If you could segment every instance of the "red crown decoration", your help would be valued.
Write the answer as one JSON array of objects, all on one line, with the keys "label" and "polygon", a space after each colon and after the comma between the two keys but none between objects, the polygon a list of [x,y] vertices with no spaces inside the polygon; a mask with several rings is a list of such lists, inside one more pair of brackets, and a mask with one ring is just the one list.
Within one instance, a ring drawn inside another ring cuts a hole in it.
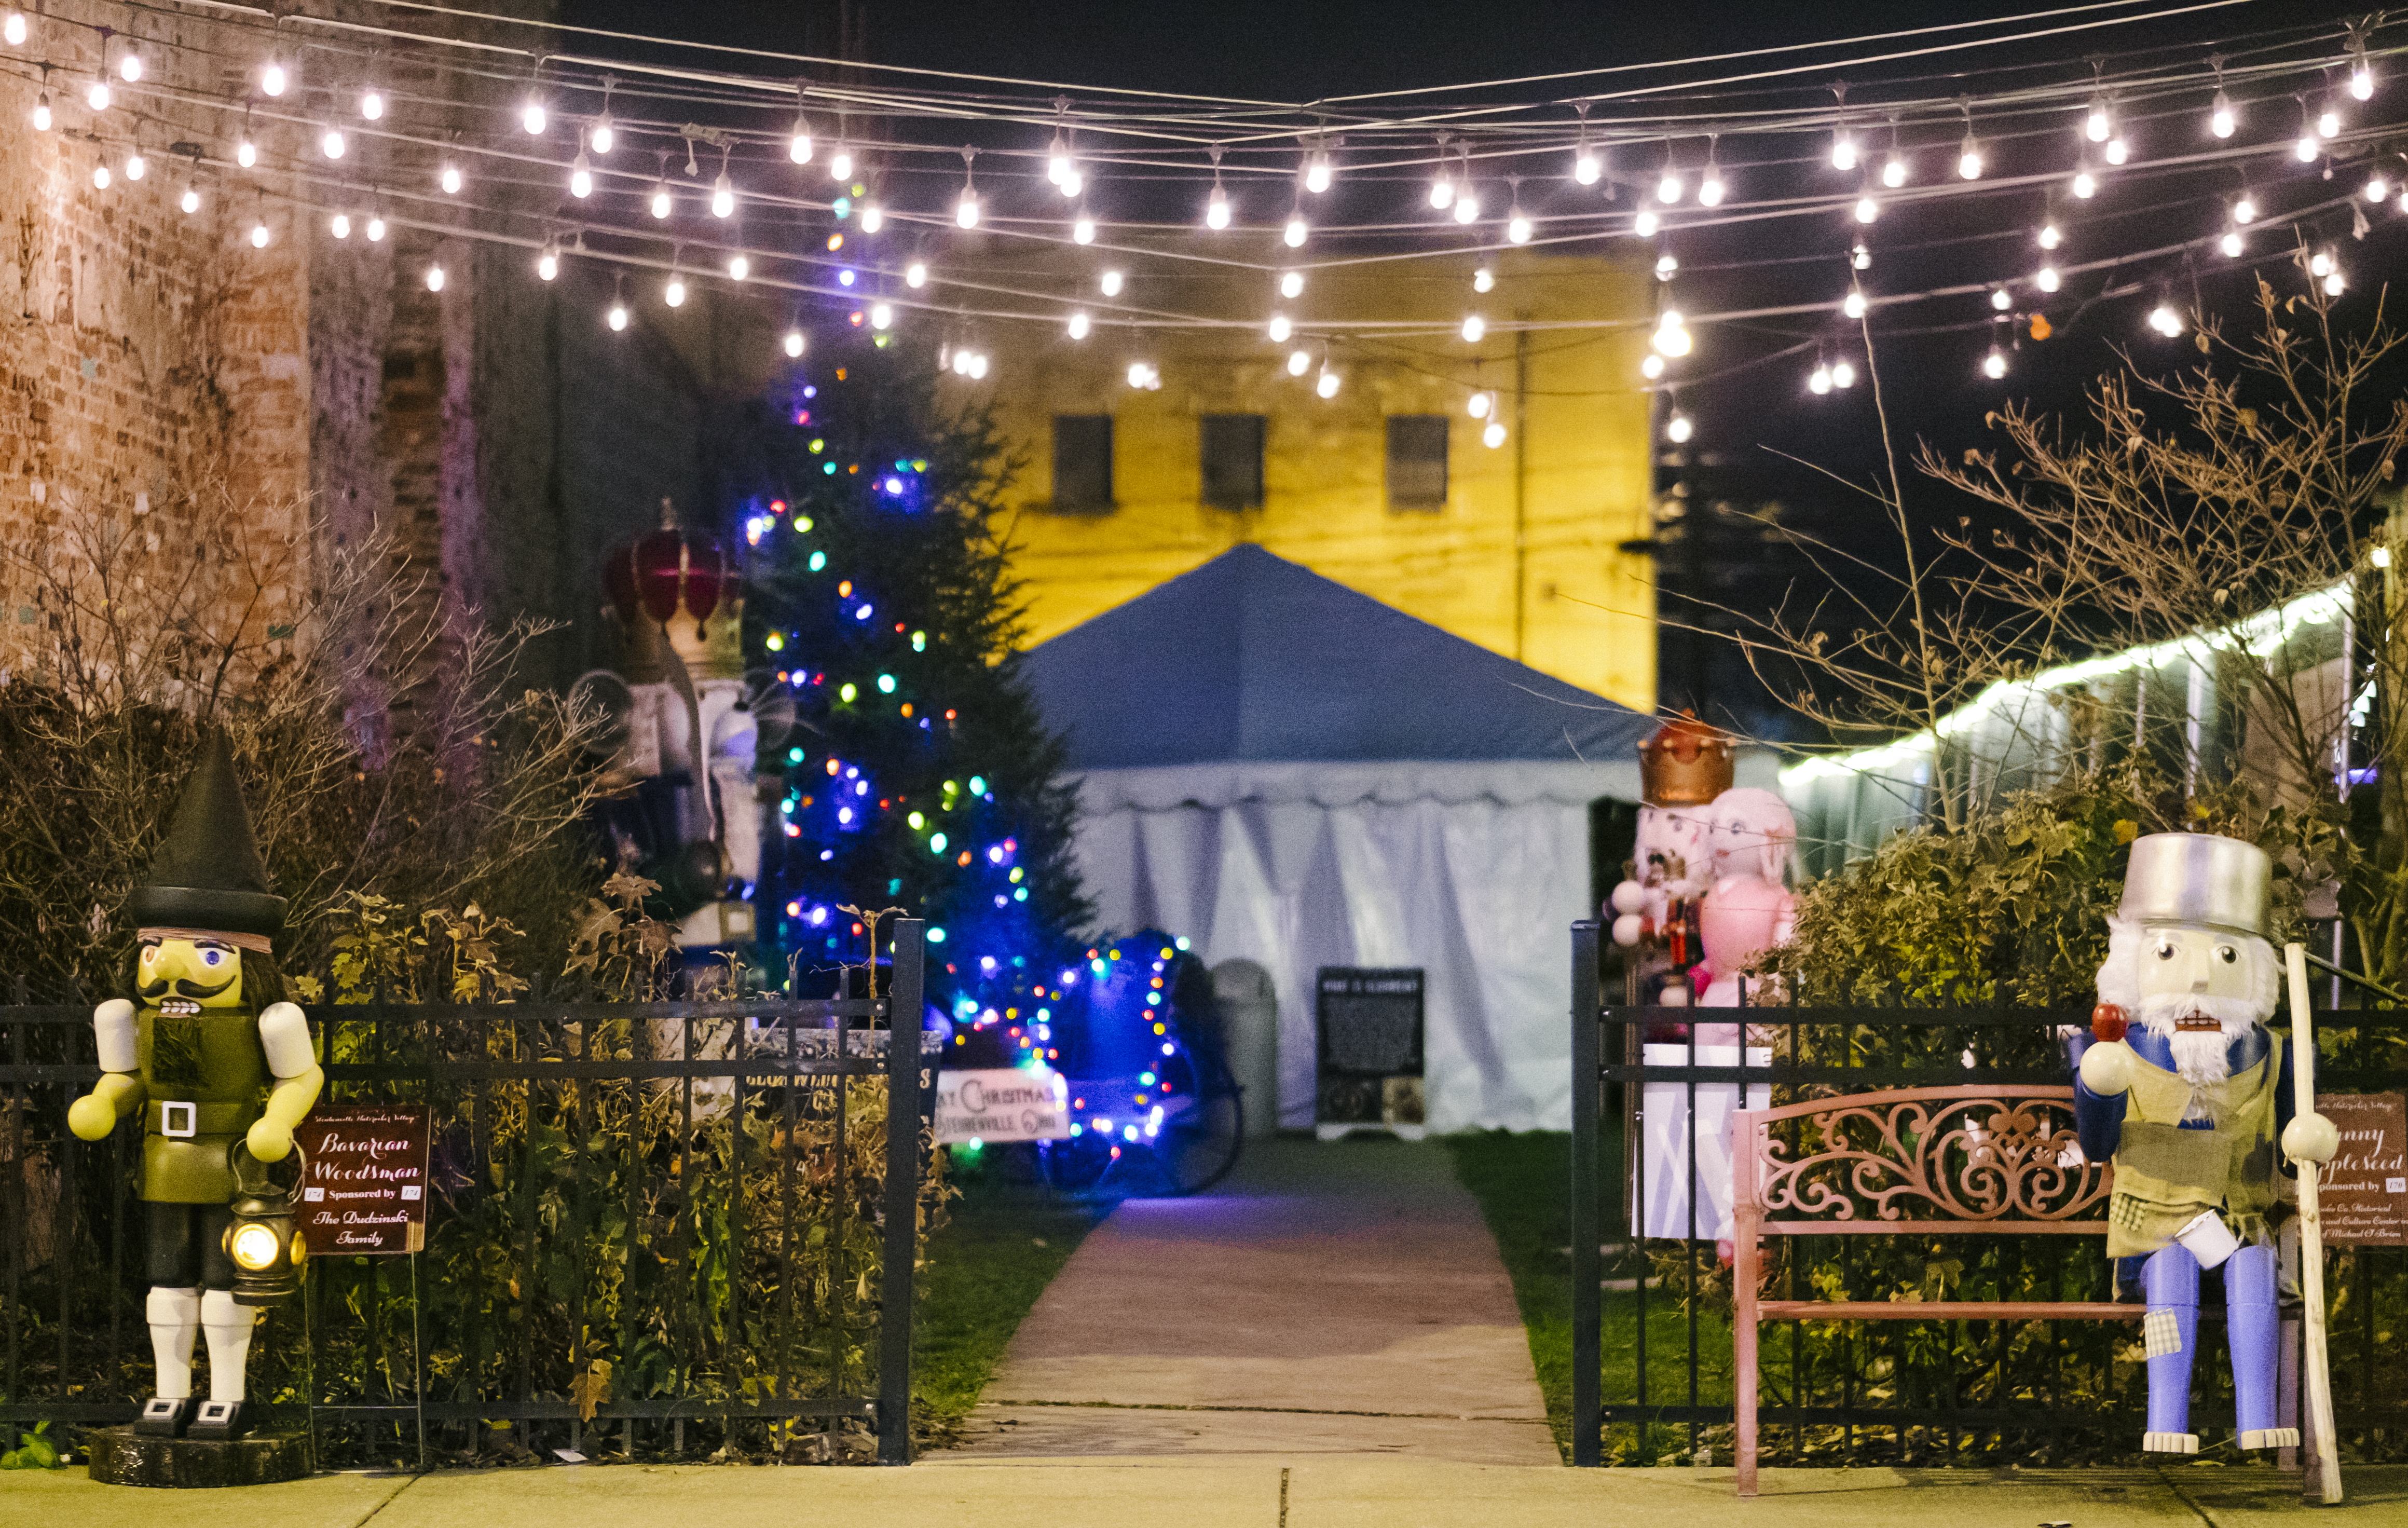
[{"label": "red crown decoration", "polygon": [[[664,631],[673,651],[697,674],[711,670],[715,655],[740,617],[740,587],[737,567],[714,535],[681,526],[671,500],[662,499],[662,526],[611,551],[605,559],[603,584],[630,643],[632,667],[647,666],[632,656],[644,646],[647,633]],[[714,632],[710,621],[715,613],[727,632]]]},{"label": "red crown decoration", "polygon": [[1644,802],[1653,807],[1705,805],[1732,786],[1734,776],[1733,738],[1684,710],[1639,744]]}]

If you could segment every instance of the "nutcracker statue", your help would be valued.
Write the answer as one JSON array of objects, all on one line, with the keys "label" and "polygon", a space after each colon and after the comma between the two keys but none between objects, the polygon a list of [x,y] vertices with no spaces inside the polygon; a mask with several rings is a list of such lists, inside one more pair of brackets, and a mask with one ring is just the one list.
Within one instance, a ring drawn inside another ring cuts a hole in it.
[{"label": "nutcracker statue", "polygon": [[2338,1144],[2331,1121],[2313,1111],[2295,1118],[2288,1047],[2278,1046],[2263,1024],[2277,1007],[2280,966],[2268,938],[2272,863],[2265,852],[2240,841],[2199,833],[2144,835],[2133,843],[2119,915],[2110,921],[2110,949],[2098,977],[2092,1042],[2080,1049],[2075,1094],[2078,1136],[2085,1155],[2114,1162],[2107,1246],[2122,1287],[2136,1282],[2147,1306],[2143,1332],[2149,1377],[2145,1452],[2197,1453],[2188,1410],[2202,1270],[2221,1271],[2241,1449],[2296,1447],[2298,1430],[2276,1425],[2278,1251],[2269,1219],[2278,1208],[2276,1141],[2292,1160],[2327,1161]]},{"label": "nutcracker statue", "polygon": [[1634,856],[1627,878],[1613,888],[1606,912],[1614,942],[1627,951],[1635,1001],[1678,1006],[1690,1001],[1687,972],[1702,958],[1698,915],[1712,876],[1709,833],[1711,803],[1731,787],[1734,767],[1731,738],[1684,711],[1640,744],[1642,803],[1638,817]]},{"label": "nutcracker statue", "polygon": [[[69,1127],[81,1140],[101,1141],[126,1117],[141,1117],[138,1194],[148,1207],[148,1315],[156,1367],[155,1391],[133,1430],[138,1436],[231,1440],[244,1434],[245,1369],[257,1307],[296,1291],[302,1249],[290,1215],[294,1129],[309,1112],[322,1084],[303,1010],[287,1001],[270,944],[282,926],[285,901],[270,892],[223,733],[209,733],[149,876],[126,904],[139,930],[131,1001],[110,1000],[93,1011],[102,1079],[69,1109]],[[196,1333],[208,1339],[208,1399],[194,1402],[193,1363]]]}]

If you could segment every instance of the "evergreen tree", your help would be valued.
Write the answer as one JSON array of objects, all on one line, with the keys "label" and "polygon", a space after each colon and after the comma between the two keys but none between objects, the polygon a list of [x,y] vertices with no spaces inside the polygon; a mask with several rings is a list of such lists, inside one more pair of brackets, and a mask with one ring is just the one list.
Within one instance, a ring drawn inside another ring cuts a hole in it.
[{"label": "evergreen tree", "polygon": [[744,639],[750,664],[779,675],[798,723],[761,769],[781,794],[757,900],[768,935],[793,963],[797,992],[830,990],[837,965],[863,958],[860,921],[841,910],[895,907],[930,921],[930,1000],[955,1013],[967,1002],[1004,1016],[1076,954],[1075,936],[1090,915],[1068,859],[1075,794],[1057,779],[1063,755],[1017,674],[1022,618],[998,537],[999,496],[1011,466],[986,410],[948,406],[940,394],[951,383],[926,351],[881,336],[853,334],[797,368],[751,424],[738,470],[756,485],[740,511],[749,554]]}]

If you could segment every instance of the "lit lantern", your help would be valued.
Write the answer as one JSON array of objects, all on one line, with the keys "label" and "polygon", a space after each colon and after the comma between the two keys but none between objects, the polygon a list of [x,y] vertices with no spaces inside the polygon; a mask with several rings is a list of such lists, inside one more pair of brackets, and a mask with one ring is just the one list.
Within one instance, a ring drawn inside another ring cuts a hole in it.
[{"label": "lit lantern", "polygon": [[236,1269],[233,1296],[237,1304],[251,1305],[270,1305],[298,1292],[307,1252],[303,1237],[293,1218],[293,1190],[306,1173],[306,1156],[297,1145],[284,1160],[291,1166],[285,1182],[279,1183],[276,1170],[253,1157],[246,1145],[237,1145],[233,1153],[237,1196],[231,1207],[232,1219],[224,1234],[224,1248]]}]

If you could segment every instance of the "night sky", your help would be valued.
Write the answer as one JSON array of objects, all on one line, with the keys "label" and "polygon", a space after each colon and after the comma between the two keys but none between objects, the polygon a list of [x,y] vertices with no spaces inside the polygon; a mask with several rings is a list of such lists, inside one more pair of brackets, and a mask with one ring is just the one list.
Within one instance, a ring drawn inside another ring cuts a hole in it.
[{"label": "night sky", "polygon": [[[1476,6],[1226,0],[1213,4],[880,0],[866,7],[867,57],[877,62],[1047,80],[1297,101],[1634,63],[2028,12],[2033,5],[1945,6],[1882,0],[1832,7],[1758,0],[1712,6],[1609,6],[1511,0]],[[1689,515],[1695,540],[1663,539],[1664,582],[1750,609],[1822,593],[1813,569],[1746,514],[1777,500],[1782,523],[1882,560],[1892,555],[1879,509],[1789,458],[1860,482],[1879,474],[1884,457],[1870,385],[1814,398],[1803,386],[1816,355],[1865,357],[1855,327],[1831,311],[1716,326],[1684,366],[1679,404],[1698,425],[1688,451],[1665,457],[1658,487],[1684,483],[1692,505],[1726,499],[1743,512]],[[2149,334],[2141,319],[2159,293],[2246,324],[2256,272],[2297,290],[2284,213],[2341,194],[2367,174],[2360,159],[2320,183],[2314,168],[2267,166],[2284,180],[2256,181],[2268,211],[2242,262],[2207,254],[2070,279],[2054,298],[2018,290],[2016,311],[2043,310],[2056,332],[2044,345],[2024,339],[2004,382],[1979,374],[1995,316],[1981,295],[1875,310],[1874,334],[1893,432],[1903,456],[1922,439],[1952,456],[1988,441],[1983,415],[2010,398],[2064,411],[2122,346],[2147,367],[2197,361],[2191,344]],[[1844,295],[1849,246],[1864,232],[1875,258],[1862,279],[1871,294],[2030,276],[2042,200],[2037,191],[1914,209],[1863,232],[1842,212],[1694,233],[1679,246],[1678,304],[1689,312],[1754,308]],[[1854,99],[1877,100],[1884,73],[1922,76],[1916,94],[1949,94],[1928,76],[1970,64],[2057,63],[2047,79],[2081,74],[2086,54],[2163,46],[2168,60],[2194,61],[2212,38],[2361,14],[2339,5],[2260,3],[1960,55],[1849,71]],[[2216,232],[2235,175],[2222,169],[2101,196],[2069,223],[2066,261],[2096,260]],[[566,21],[742,46],[834,51],[835,6],[733,2],[669,9],[631,0],[568,0]],[[1664,652],[1665,700],[1698,704],[1761,736],[1799,736],[1726,654],[1670,634]],[[2299,226],[2303,235],[2342,248],[2353,280],[2345,312],[2361,318],[2408,246],[2408,219],[2386,206],[2364,240],[2350,239],[2346,210]],[[1811,164],[1733,168],[1738,197],[1830,189]],[[1907,498],[1919,523],[1952,526],[1968,507],[1910,476]],[[2053,169],[2063,145],[2000,144],[1993,175]],[[1560,100],[1582,87],[1564,82],[1496,88],[1483,95]],[[2170,117],[2139,137],[2144,158],[2193,123]],[[1829,100],[1819,74],[1801,76],[1789,105]],[[2405,80],[2378,94],[2372,109],[2397,117]],[[1917,146],[1936,166],[1954,148],[1929,141]],[[2143,295],[2107,296],[2137,281]]]}]

